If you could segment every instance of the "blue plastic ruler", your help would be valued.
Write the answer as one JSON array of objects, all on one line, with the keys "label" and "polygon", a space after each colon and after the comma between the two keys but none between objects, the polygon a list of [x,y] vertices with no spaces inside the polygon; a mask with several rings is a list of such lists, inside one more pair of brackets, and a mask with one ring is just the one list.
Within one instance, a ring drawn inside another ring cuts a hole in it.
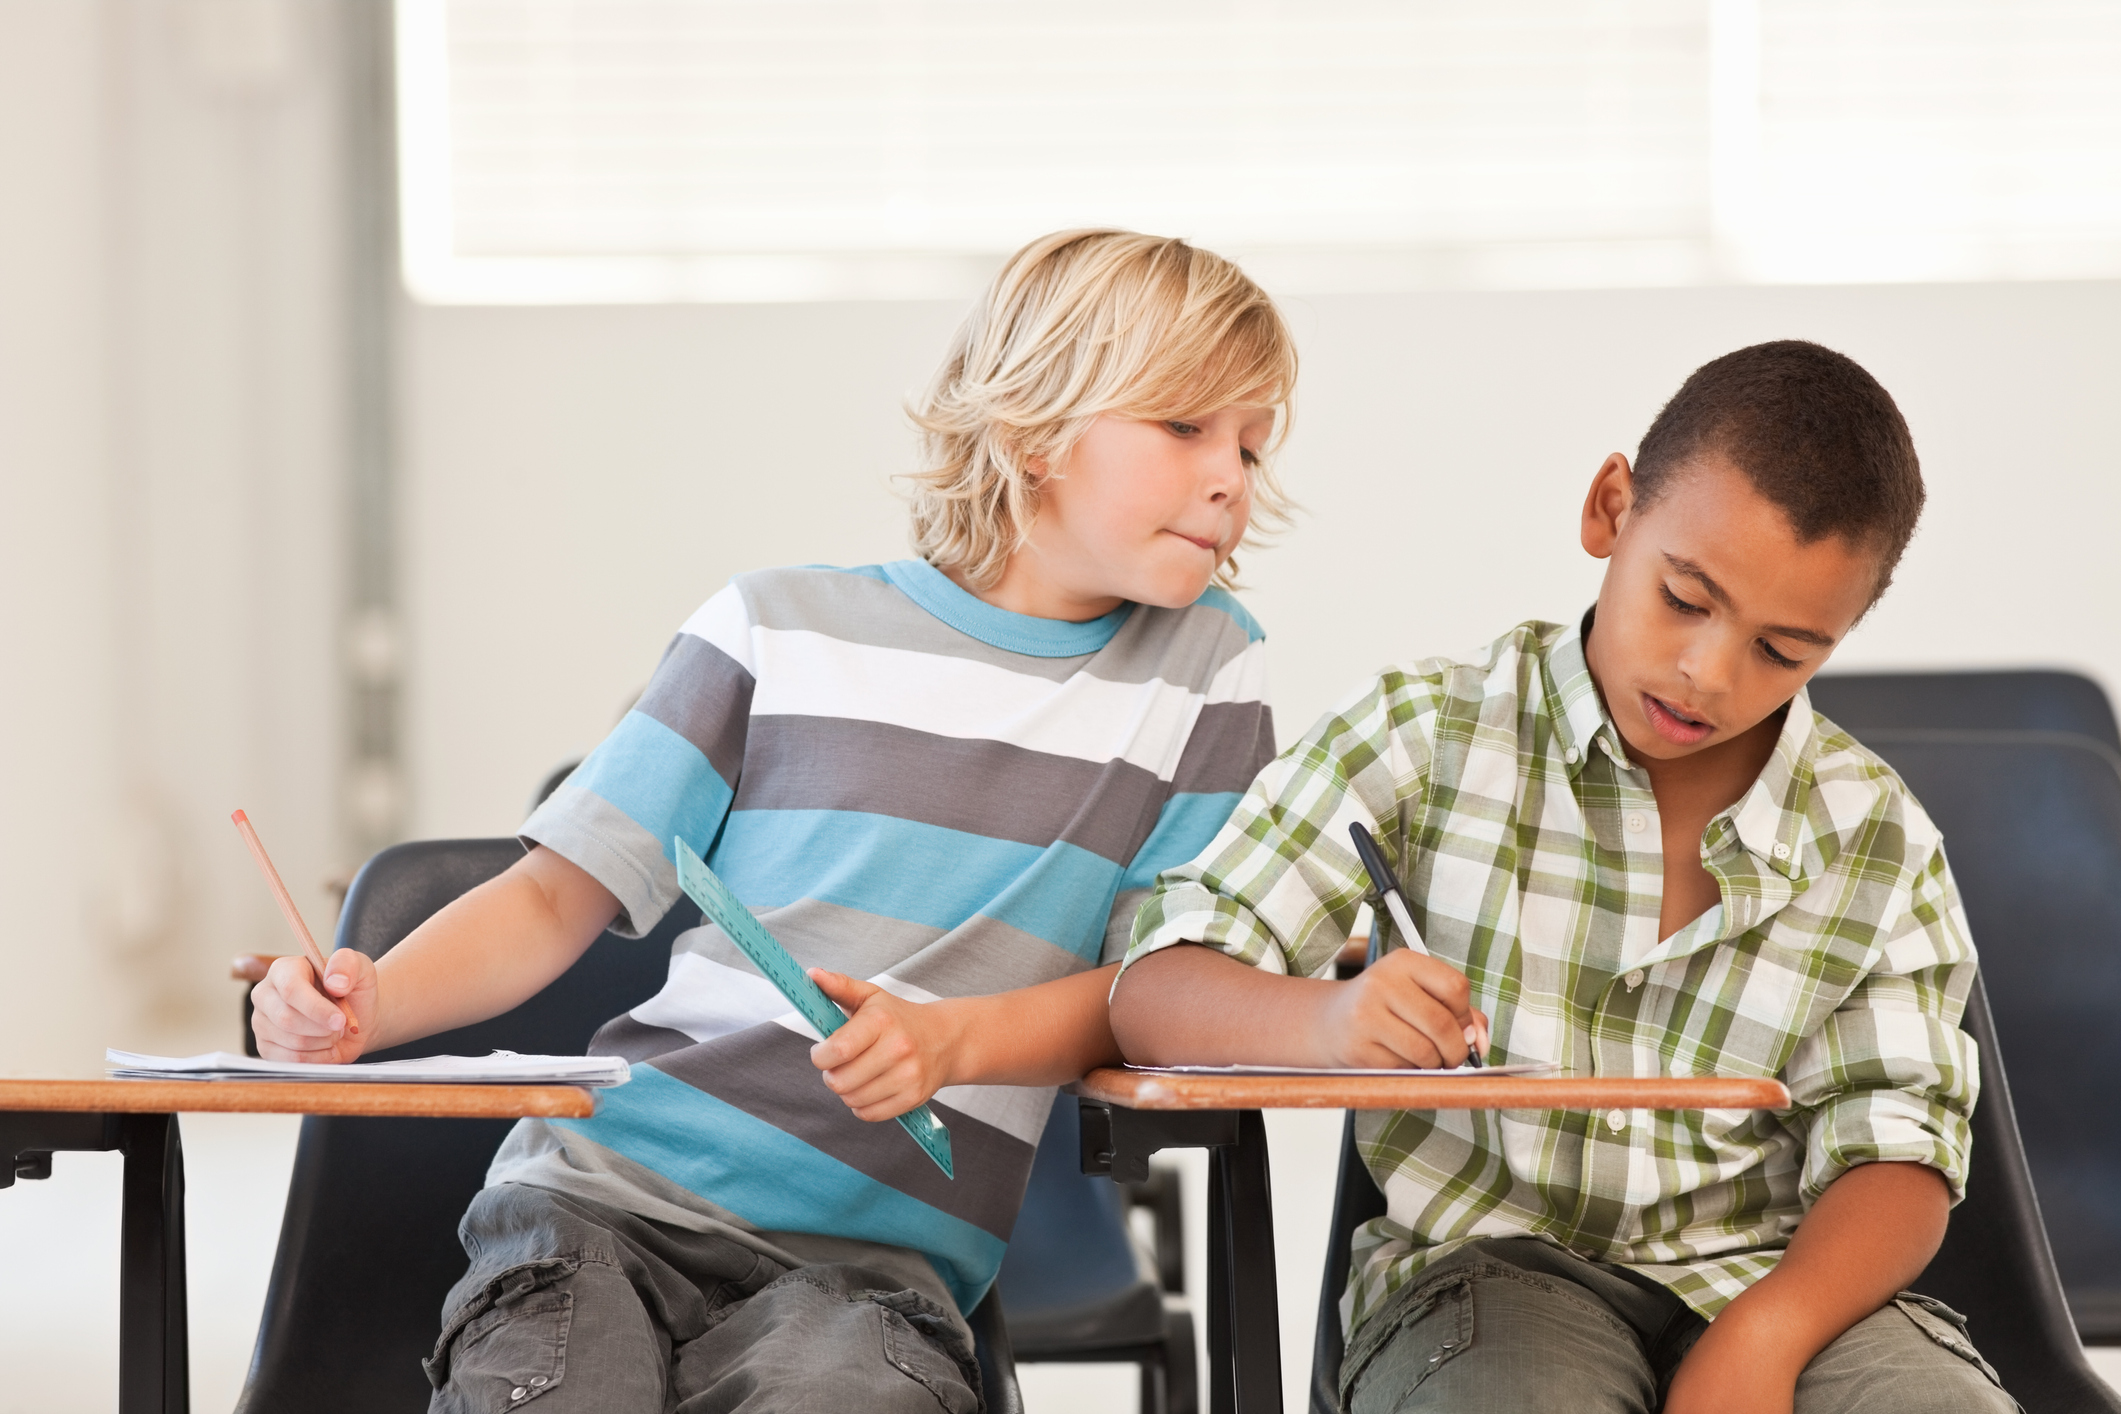
[{"label": "blue plastic ruler", "polygon": [[[821,1035],[829,1036],[848,1020],[845,1012],[821,991],[809,975],[686,843],[680,838],[674,839],[674,860],[682,889]],[[896,1119],[947,1176],[954,1179],[951,1142],[948,1130],[925,1103]]]}]

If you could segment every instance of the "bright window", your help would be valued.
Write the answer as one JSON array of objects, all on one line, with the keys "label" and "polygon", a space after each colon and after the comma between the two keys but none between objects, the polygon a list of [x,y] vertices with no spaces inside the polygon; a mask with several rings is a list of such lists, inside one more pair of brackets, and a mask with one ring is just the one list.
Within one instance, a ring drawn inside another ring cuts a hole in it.
[{"label": "bright window", "polygon": [[958,296],[975,287],[1002,253],[1043,230],[1104,223],[1185,235],[1233,255],[1279,291],[1678,284],[1733,280],[1865,281],[2121,276],[2121,5],[2060,0],[1366,0],[1073,0],[398,0],[402,202],[407,282],[418,297],[441,302],[656,301]]}]

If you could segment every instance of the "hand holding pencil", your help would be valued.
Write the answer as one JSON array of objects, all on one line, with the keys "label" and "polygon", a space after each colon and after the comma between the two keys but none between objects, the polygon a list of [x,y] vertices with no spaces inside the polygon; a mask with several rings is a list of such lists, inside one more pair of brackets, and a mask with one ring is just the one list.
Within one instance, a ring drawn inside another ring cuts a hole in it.
[{"label": "hand holding pencil", "polygon": [[343,1064],[358,1057],[365,1050],[364,1020],[372,1023],[376,993],[373,961],[352,949],[342,949],[325,959],[244,811],[238,810],[231,816],[303,950],[303,956],[279,957],[253,991],[253,1025],[262,1055],[269,1059]]}]

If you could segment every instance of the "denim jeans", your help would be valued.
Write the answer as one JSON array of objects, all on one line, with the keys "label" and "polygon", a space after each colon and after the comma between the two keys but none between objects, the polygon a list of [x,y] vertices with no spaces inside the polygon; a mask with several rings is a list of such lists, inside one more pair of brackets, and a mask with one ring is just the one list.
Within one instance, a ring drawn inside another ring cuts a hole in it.
[{"label": "denim jeans", "polygon": [[429,1414],[496,1414],[534,1407],[537,1414],[721,1414],[727,1411],[878,1411],[884,1414],[980,1414],[984,1410],[975,1360],[958,1324],[931,1299],[847,1262],[789,1268],[724,1236],[675,1229],[604,1205],[528,1185],[503,1184],[481,1190],[459,1228],[472,1264],[445,1301],[443,1331],[426,1369],[434,1390]]},{"label": "denim jeans", "polygon": [[[1341,1405],[1351,1414],[1514,1414],[1563,1409],[1579,1414],[1651,1414],[1660,1407],[1671,1377],[1708,1324],[1660,1285],[1622,1268],[1581,1258],[1536,1239],[1477,1240],[1427,1268],[1356,1333],[1341,1369]],[[1905,1293],[1844,1333],[1811,1361],[1797,1384],[1795,1414],[2013,1414],[2018,1408],[1967,1338],[1963,1318],[1931,1299]]]}]

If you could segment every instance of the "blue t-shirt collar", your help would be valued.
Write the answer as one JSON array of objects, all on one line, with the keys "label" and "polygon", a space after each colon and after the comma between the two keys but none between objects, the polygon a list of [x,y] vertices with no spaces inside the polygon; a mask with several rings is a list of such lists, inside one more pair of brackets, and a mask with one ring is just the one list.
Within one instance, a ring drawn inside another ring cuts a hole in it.
[{"label": "blue t-shirt collar", "polygon": [[1003,650],[1039,657],[1062,658],[1090,655],[1104,648],[1136,608],[1128,601],[1106,615],[1080,623],[1018,614],[986,603],[925,561],[910,558],[880,566],[888,580],[933,616],[960,632]]}]

